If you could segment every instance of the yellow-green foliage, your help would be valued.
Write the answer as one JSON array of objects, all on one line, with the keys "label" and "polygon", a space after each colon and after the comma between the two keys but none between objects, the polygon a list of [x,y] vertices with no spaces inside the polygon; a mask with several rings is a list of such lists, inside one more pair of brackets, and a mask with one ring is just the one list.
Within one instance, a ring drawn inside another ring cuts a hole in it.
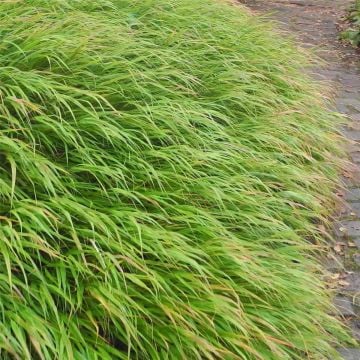
[{"label": "yellow-green foliage", "polygon": [[33,0],[25,1],[0,1],[0,310],[0,359],[90,360],[130,359],[134,360],[249,359],[333,359],[332,341],[344,334],[336,321],[327,315],[331,301],[320,280],[320,270],[314,258],[316,245],[322,238],[316,226],[328,215],[336,182],[337,154],[336,117],[326,110],[322,95],[304,74],[306,56],[241,7],[215,0]]}]

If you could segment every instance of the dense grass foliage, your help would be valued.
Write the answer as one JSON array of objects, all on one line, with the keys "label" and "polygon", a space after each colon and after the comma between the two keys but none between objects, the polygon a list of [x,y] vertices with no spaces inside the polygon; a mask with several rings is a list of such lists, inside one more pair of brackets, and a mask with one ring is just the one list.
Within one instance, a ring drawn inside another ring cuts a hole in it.
[{"label": "dense grass foliage", "polygon": [[355,2],[351,8],[350,10],[349,17],[348,17],[351,24],[349,28],[342,33],[342,36],[346,39],[350,41],[354,46],[359,46],[360,44],[360,0],[355,0]]},{"label": "dense grass foliage", "polygon": [[0,115],[0,240],[0,308],[0,359],[152,359],[315,359],[334,358],[332,345],[344,332],[328,313],[331,301],[321,282],[321,271],[314,257],[325,232],[317,225],[325,220],[332,203],[338,165],[336,117],[325,110],[324,99],[317,87],[305,77],[306,56],[241,7],[219,1],[207,0],[32,0],[0,2]]}]

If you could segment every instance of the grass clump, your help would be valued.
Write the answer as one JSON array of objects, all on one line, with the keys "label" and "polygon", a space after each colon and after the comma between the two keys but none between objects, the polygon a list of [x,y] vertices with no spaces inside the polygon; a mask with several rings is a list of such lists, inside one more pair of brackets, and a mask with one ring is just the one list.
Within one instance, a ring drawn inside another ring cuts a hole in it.
[{"label": "grass clump", "polygon": [[348,19],[350,21],[350,25],[349,28],[342,32],[342,37],[347,40],[351,42],[351,44],[355,46],[359,46],[360,44],[360,1],[356,0],[349,12]]},{"label": "grass clump", "polygon": [[316,225],[328,216],[338,168],[336,118],[324,109],[324,97],[303,73],[308,57],[271,31],[271,27],[252,17],[244,8],[213,0],[83,0],[0,1],[0,89],[1,93],[0,182],[1,263],[0,284],[0,359],[317,359],[334,358],[333,345],[344,334],[337,322],[328,315],[330,299],[321,282],[321,271],[314,257],[323,236]]}]

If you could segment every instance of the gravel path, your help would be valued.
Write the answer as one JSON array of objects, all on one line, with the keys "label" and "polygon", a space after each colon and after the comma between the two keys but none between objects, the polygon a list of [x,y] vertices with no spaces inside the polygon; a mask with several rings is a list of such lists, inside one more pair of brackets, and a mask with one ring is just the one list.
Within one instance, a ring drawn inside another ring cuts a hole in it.
[{"label": "gravel path", "polygon": [[[244,4],[256,11],[280,22],[283,29],[292,32],[302,45],[308,47],[316,47],[320,56],[325,59],[328,64],[325,68],[315,70],[313,75],[322,80],[335,82],[337,91],[336,96],[336,107],[338,111],[346,115],[349,119],[347,126],[343,130],[345,136],[351,141],[348,151],[352,162],[343,177],[345,186],[343,192],[339,195],[343,200],[342,209],[338,213],[337,220],[334,224],[336,244],[329,256],[327,267],[338,289],[335,303],[347,324],[351,327],[354,337],[360,341],[360,52],[342,44],[338,39],[338,24],[354,0],[239,0]],[[360,360],[360,349],[340,349],[343,359],[350,360]]]}]

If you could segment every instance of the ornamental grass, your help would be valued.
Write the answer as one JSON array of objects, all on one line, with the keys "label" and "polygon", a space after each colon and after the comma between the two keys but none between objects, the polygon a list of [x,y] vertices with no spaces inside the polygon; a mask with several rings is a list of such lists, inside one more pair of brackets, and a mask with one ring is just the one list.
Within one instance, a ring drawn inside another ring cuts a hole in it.
[{"label": "ornamental grass", "polygon": [[317,258],[326,238],[324,231],[333,206],[341,155],[337,131],[338,117],[326,109],[328,101],[321,86],[309,79],[304,69],[311,65],[308,54],[277,33],[267,21],[254,17],[245,7],[218,0],[14,0],[0,3],[0,358],[26,360],[107,360],[120,359],[143,360],[270,360],[335,358],[334,345],[347,335],[331,315],[331,298],[322,281],[322,271]]}]

